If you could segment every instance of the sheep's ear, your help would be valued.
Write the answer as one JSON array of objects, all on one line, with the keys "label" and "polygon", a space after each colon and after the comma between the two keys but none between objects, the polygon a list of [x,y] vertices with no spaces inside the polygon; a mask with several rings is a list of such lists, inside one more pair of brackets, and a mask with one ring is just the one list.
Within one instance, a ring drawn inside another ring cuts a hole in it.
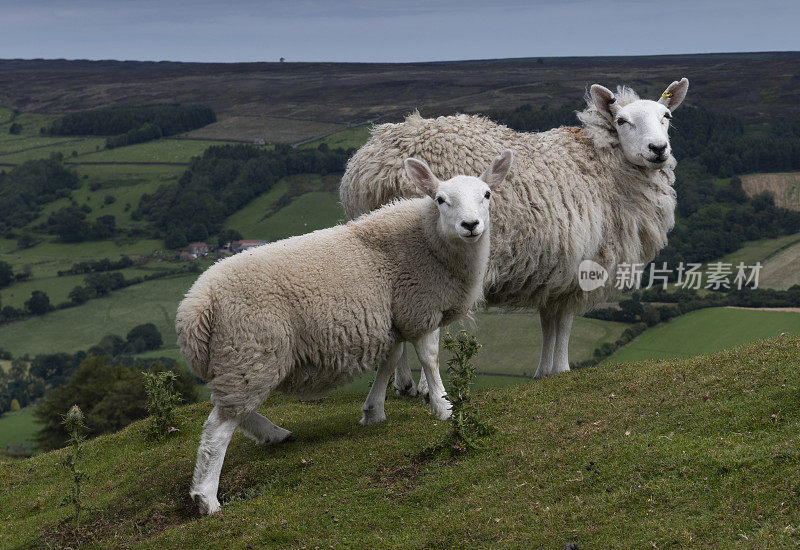
[{"label": "sheep's ear", "polygon": [[499,184],[504,180],[511,168],[513,160],[513,155],[512,151],[507,149],[503,151],[501,155],[495,158],[492,164],[479,178],[491,188]]},{"label": "sheep's ear", "polygon": [[440,182],[432,172],[428,165],[423,161],[413,158],[407,158],[404,162],[406,172],[411,180],[424,192],[432,198],[435,198],[436,192],[439,186]]},{"label": "sheep's ear", "polygon": [[685,77],[678,81],[672,82],[662,94],[658,102],[667,107],[670,111],[674,111],[683,101],[688,90],[689,81]]},{"label": "sheep's ear", "polygon": [[616,99],[613,93],[606,88],[598,84],[593,84],[590,89],[590,95],[596,107],[601,114],[610,121],[613,121],[620,107],[616,103]]}]

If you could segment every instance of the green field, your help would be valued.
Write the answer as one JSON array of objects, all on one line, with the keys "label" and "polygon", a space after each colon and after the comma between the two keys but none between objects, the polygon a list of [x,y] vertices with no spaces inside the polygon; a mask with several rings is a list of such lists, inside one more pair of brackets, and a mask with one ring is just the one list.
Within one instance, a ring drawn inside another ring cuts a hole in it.
[{"label": "green field", "polygon": [[85,155],[78,158],[76,162],[144,163],[188,163],[192,157],[201,155],[209,146],[230,144],[232,142],[170,139],[164,139],[101,151],[97,153]]},{"label": "green field", "polygon": [[21,136],[39,136],[41,128],[47,128],[54,120],[58,119],[62,115],[57,115],[33,113],[20,113],[15,117],[13,122],[22,125],[22,132],[18,135],[13,135],[9,133],[10,122],[8,118],[4,118],[4,122],[0,122],[0,140],[5,139],[15,139]]},{"label": "green field", "polygon": [[763,239],[746,243],[743,247],[736,251],[721,258],[720,261],[735,265],[743,261],[745,265],[753,265],[757,262],[763,262],[781,250],[795,243],[800,242],[800,232],[795,234],[787,235],[772,239]]},{"label": "green field", "polygon": [[[339,203],[338,192],[328,189],[335,188],[339,180],[339,175],[322,176],[315,174],[307,174],[284,178],[271,190],[255,199],[227,219],[224,227],[236,229],[247,239],[260,239],[273,241],[327,227],[343,222],[346,218]],[[277,201],[287,193],[294,195],[299,192],[302,194],[294,196],[289,204],[275,212]]]},{"label": "green field", "polygon": [[785,290],[795,285],[800,284],[800,240],[793,244],[786,246],[772,254],[766,261],[760,274],[760,278],[759,285],[765,288],[769,288]]},{"label": "green field", "polygon": [[46,147],[39,147],[27,149],[29,142],[37,142],[40,140],[48,140],[52,138],[28,138],[22,142],[12,142],[19,152],[9,152],[0,156],[0,163],[18,164],[38,158],[44,158],[57,153],[63,155],[65,162],[76,161],[84,155],[103,149],[105,140],[101,138],[60,138],[57,144]]},{"label": "green field", "polygon": [[10,351],[14,355],[66,352],[74,353],[96,344],[104,335],[113,334],[123,336],[136,325],[151,322],[156,325],[168,345],[175,342],[174,317],[177,306],[182,296],[196,279],[196,274],[146,282],[113,292],[110,296],[92,300],[81,306],[53,312],[9,325],[0,329],[0,348]]},{"label": "green field", "polygon": [[30,452],[34,447],[34,443],[33,435],[40,427],[36,419],[33,414],[34,407],[30,406],[16,412],[8,412],[0,416],[0,450],[6,450],[10,446],[14,447],[11,452],[17,451]]},{"label": "green field", "polygon": [[800,337],[790,337],[758,343],[702,358],[593,367],[505,389],[493,389],[476,395],[485,419],[498,431],[484,439],[485,449],[453,457],[446,451],[450,424],[436,421],[417,400],[388,398],[386,423],[364,427],[358,424],[364,394],[338,394],[304,404],[283,396],[271,400],[261,411],[296,435],[297,442],[261,448],[237,433],[228,449],[220,481],[221,513],[209,518],[199,517],[187,495],[202,423],[210,410],[209,402],[182,408],[182,429],[163,443],[145,439],[142,422],[87,443],[83,454],[85,512],[80,530],[65,521],[71,510],[58,504],[69,489],[68,473],[61,464],[69,450],[49,452],[24,461],[0,463],[0,478],[6,502],[18,503],[0,510],[0,547],[248,548],[562,548],[569,543],[581,548],[790,548],[800,543],[800,488],[797,474],[800,458]]},{"label": "green field", "polygon": [[669,321],[646,331],[627,346],[608,359],[605,363],[619,363],[652,359],[663,359],[692,356],[710,353],[764,338],[776,337],[783,333],[800,334],[800,313],[764,311],[725,308],[710,308],[692,312]]},{"label": "green field", "polygon": [[358,148],[365,144],[370,136],[371,125],[362,125],[355,127],[349,128],[317,140],[305,144],[301,147],[316,147],[322,144],[326,144],[331,148],[340,148],[345,149],[354,148]]},{"label": "green field", "polygon": [[8,123],[12,119],[14,114],[12,109],[7,108],[0,105],[0,125]]}]

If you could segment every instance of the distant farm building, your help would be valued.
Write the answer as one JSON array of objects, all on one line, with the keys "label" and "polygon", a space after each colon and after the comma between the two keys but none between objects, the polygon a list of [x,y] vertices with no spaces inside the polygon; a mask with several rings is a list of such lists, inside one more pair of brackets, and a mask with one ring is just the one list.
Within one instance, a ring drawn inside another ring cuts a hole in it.
[{"label": "distant farm building", "polygon": [[261,240],[240,240],[234,241],[230,244],[230,249],[232,253],[238,253],[248,249],[267,244],[267,241]]},{"label": "distant farm building", "polygon": [[194,243],[190,243],[187,248],[189,252],[198,256],[208,254],[210,248],[208,244],[204,242],[196,242]]}]

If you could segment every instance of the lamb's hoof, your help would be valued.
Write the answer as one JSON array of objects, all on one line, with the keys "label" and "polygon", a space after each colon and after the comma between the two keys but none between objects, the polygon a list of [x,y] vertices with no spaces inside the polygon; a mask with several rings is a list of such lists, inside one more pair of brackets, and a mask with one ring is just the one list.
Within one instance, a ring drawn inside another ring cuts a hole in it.
[{"label": "lamb's hoof", "polygon": [[401,388],[395,386],[395,395],[398,397],[417,397],[418,393],[416,386],[412,383],[411,383]]},{"label": "lamb's hoof", "polygon": [[293,442],[297,439],[296,438],[291,431],[282,441],[283,442]]},{"label": "lamb's hoof", "polygon": [[198,508],[201,515],[211,515],[219,511],[221,507],[219,502],[215,496],[209,497],[200,493],[194,493],[190,495]]},{"label": "lamb's hoof", "polygon": [[432,412],[436,417],[438,420],[445,421],[449,420],[452,416],[451,410],[447,409],[441,410],[442,409],[438,410],[432,410]]},{"label": "lamb's hoof", "polygon": [[430,403],[430,396],[428,392],[424,392],[426,393],[421,393],[419,394],[424,404],[426,404],[426,405]]},{"label": "lamb's hoof", "polygon": [[378,423],[386,420],[385,411],[376,409],[371,407],[366,409],[362,409],[362,418],[360,421],[361,425],[365,426]]},{"label": "lamb's hoof", "polygon": [[382,422],[386,420],[386,415],[377,416],[373,416],[367,417],[369,416],[364,415],[360,421],[361,425],[365,426]]}]

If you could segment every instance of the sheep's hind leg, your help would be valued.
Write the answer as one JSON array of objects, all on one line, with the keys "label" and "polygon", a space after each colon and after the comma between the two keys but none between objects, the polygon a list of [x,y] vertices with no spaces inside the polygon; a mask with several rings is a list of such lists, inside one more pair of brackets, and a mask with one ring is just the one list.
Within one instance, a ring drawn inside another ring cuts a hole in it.
[{"label": "sheep's hind leg", "polygon": [[213,514],[221,508],[217,496],[220,475],[226,451],[232,436],[239,422],[235,417],[229,417],[223,414],[219,408],[215,406],[204,425],[191,487],[190,495],[197,505],[202,514]]},{"label": "sheep's hind leg", "polygon": [[439,349],[439,330],[437,329],[414,341],[414,345],[423,367],[423,371],[428,384],[428,393],[432,412],[438,419],[443,420],[450,418],[451,414],[451,405],[445,398],[446,393],[440,376],[438,355]]},{"label": "sheep's hind leg", "polygon": [[258,445],[267,443],[274,444],[289,441],[294,441],[295,438],[292,432],[274,424],[268,419],[262,415],[256,412],[252,412],[242,420],[238,427],[244,435],[255,441]]},{"label": "sheep's hind leg", "polygon": [[387,386],[392,372],[405,353],[405,344],[401,342],[391,349],[386,360],[379,366],[376,376],[366,400],[362,408],[362,418],[360,422],[363,426],[380,422],[386,419],[384,406]]},{"label": "sheep's hind leg", "polygon": [[417,387],[414,383],[410,367],[408,361],[406,343],[402,344],[402,354],[395,369],[395,377],[393,385],[396,396],[405,396],[414,397],[418,395],[418,391]]},{"label": "sheep's hind leg", "polygon": [[574,314],[570,312],[560,312],[557,318],[556,331],[555,347],[552,372],[557,373],[568,372],[570,369],[569,365],[568,352],[570,335],[573,322]]},{"label": "sheep's hind leg", "polygon": [[534,376],[536,378],[541,378],[553,374],[553,363],[556,339],[557,329],[556,316],[550,311],[543,309],[540,312],[540,316],[542,332],[542,345],[540,361]]}]

